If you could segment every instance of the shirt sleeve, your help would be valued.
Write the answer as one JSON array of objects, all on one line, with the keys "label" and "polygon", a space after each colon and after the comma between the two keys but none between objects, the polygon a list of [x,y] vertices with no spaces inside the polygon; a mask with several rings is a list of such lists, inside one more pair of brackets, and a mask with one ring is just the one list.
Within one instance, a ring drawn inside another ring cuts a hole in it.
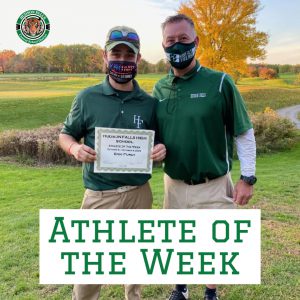
[{"label": "shirt sleeve", "polygon": [[253,127],[247,112],[245,104],[243,99],[240,93],[231,78],[226,74],[224,77],[220,87],[220,92],[224,95],[225,101],[224,117],[227,128],[234,136],[240,135],[248,130]]},{"label": "shirt sleeve", "polygon": [[152,91],[152,96],[157,99],[158,99],[158,92],[156,86],[156,84],[155,84]]},{"label": "shirt sleeve", "polygon": [[64,123],[64,125],[61,131],[61,133],[63,133],[71,136],[78,141],[84,136],[83,112],[82,107],[82,103],[81,99],[78,95],[74,100],[72,104],[71,109]]},{"label": "shirt sleeve", "polygon": [[256,157],[256,144],[255,140],[254,131],[253,129],[249,129],[244,133],[236,137],[237,154],[240,161],[241,175],[248,176],[250,176],[255,175]]}]

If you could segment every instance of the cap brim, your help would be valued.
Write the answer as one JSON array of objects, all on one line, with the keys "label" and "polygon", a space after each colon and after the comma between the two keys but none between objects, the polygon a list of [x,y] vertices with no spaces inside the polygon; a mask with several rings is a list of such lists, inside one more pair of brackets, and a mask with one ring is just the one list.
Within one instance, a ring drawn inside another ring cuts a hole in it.
[{"label": "cap brim", "polygon": [[111,50],[116,46],[120,44],[124,44],[131,48],[134,52],[136,54],[140,53],[139,52],[139,50],[136,46],[129,42],[125,41],[115,41],[110,43],[105,47],[107,51],[110,51]]}]

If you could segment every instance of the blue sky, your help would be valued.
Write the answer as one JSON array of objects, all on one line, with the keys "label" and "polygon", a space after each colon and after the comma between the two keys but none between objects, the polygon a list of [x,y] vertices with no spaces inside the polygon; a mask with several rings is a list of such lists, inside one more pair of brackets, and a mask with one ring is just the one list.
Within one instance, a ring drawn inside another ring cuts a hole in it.
[{"label": "blue sky", "polygon": [[300,64],[300,0],[262,0],[261,2],[263,9],[258,13],[257,20],[258,20],[257,27],[260,30],[268,33],[270,37],[267,49],[268,53],[267,61],[271,63],[296,63]]},{"label": "blue sky", "polygon": [[[160,25],[167,16],[174,14],[182,1],[170,0],[129,0],[125,1],[115,0],[87,0],[83,1],[61,0],[29,0],[25,1],[11,0],[5,2],[4,9],[0,19],[0,50],[7,49],[12,49],[19,53],[30,46],[19,39],[15,30],[16,21],[20,14],[29,9],[36,9],[45,13],[50,20],[51,28],[49,36],[39,45],[46,46],[62,43],[67,44],[81,43],[90,44],[96,43],[103,46],[107,30],[116,25],[127,25],[136,29],[141,37],[142,46],[141,51],[144,58],[151,62],[156,62],[164,56],[161,44],[161,32]],[[259,30],[267,32],[270,36],[269,44],[267,48],[267,57],[265,61],[271,63],[281,63],[300,64],[300,0],[261,0],[262,9],[257,16]]]}]

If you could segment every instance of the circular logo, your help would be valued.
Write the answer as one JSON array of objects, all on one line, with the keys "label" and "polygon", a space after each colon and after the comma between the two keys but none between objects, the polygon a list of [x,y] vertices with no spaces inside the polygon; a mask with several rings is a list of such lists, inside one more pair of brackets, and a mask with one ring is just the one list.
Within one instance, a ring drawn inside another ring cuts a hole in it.
[{"label": "circular logo", "polygon": [[50,29],[50,25],[49,20],[45,14],[37,10],[28,10],[20,15],[17,21],[16,28],[17,33],[20,38],[25,42],[31,44],[37,44],[45,40],[49,33]]}]

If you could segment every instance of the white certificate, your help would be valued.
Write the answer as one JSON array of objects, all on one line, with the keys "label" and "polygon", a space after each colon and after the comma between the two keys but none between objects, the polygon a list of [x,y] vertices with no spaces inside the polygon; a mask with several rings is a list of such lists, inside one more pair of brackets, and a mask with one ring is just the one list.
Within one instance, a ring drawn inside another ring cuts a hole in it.
[{"label": "white certificate", "polygon": [[111,128],[95,127],[95,150],[97,154],[97,159],[94,164],[94,173],[147,173],[151,174],[153,161],[150,158],[152,148],[153,150],[154,140],[154,131],[150,130],[121,129],[115,128]]}]

